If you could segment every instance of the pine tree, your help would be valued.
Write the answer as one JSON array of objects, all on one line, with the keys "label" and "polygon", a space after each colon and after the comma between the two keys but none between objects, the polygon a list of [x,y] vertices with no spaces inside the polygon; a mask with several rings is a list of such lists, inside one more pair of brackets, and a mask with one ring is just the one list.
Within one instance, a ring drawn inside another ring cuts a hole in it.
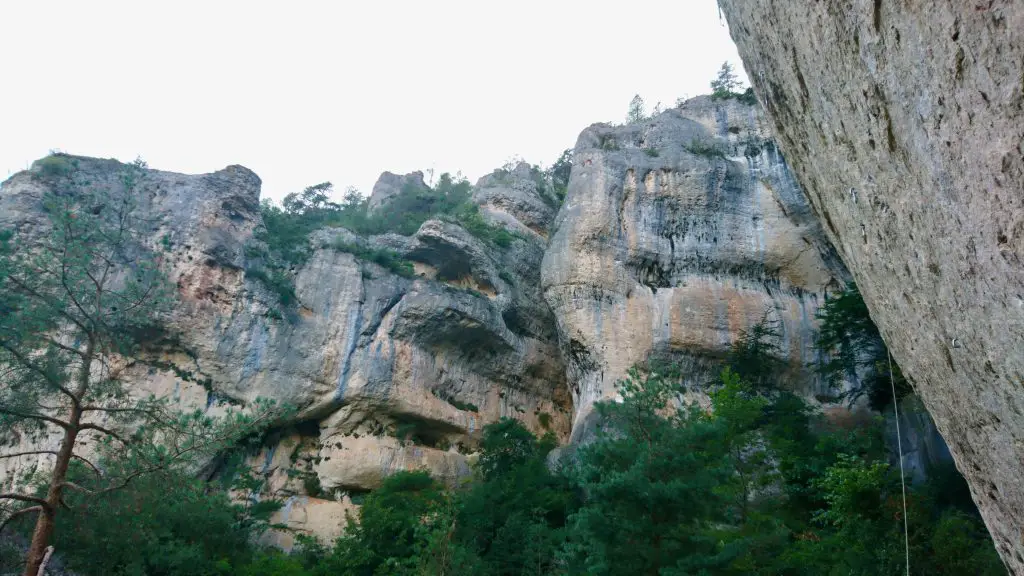
[{"label": "pine tree", "polygon": [[626,119],[626,123],[633,123],[640,122],[646,118],[644,100],[637,93],[632,99],[630,103]]},{"label": "pine tree", "polygon": [[734,71],[733,66],[726,60],[722,65],[715,80],[711,80],[712,98],[727,98],[733,95],[740,86],[737,76]]},{"label": "pine tree", "polygon": [[[170,410],[165,400],[154,398],[134,399],[120,382],[125,368],[145,359],[143,344],[163,332],[162,323],[173,301],[173,289],[159,268],[158,248],[142,234],[146,224],[135,212],[145,165],[139,161],[124,168],[117,186],[101,190],[77,184],[70,172],[52,177],[54,191],[42,199],[49,229],[40,234],[0,232],[0,421],[0,430],[26,434],[51,426],[62,434],[58,449],[0,454],[0,458],[45,454],[54,456],[44,494],[13,492],[0,494],[0,499],[24,505],[8,514],[0,528],[16,518],[36,514],[36,524],[26,557],[25,576],[36,576],[54,532],[57,518],[69,490],[88,495],[100,495],[125,487],[134,479],[226,446],[251,431],[252,418],[233,415],[218,422],[201,413],[181,414]],[[88,441],[117,466],[97,465],[78,449]],[[88,482],[73,482],[68,474],[74,463],[92,471]],[[56,156],[63,164],[74,165],[66,157]]]}]

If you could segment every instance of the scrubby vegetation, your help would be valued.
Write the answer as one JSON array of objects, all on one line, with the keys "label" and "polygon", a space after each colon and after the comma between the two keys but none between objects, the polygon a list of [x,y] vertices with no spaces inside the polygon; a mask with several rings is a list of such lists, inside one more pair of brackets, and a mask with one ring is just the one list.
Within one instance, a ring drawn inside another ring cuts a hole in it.
[{"label": "scrubby vegetation", "polygon": [[567,192],[572,166],[572,149],[565,149],[549,170],[554,193],[560,204],[564,201]]},{"label": "scrubby vegetation", "polygon": [[721,67],[716,78],[711,81],[712,94],[711,99],[718,100],[736,99],[751,106],[758,103],[751,86],[740,92],[741,86],[732,66],[729,62],[724,62]]},{"label": "scrubby vegetation", "polygon": [[711,141],[707,141],[700,139],[693,139],[690,143],[683,145],[686,150],[693,154],[710,158],[725,158],[725,151],[722,147]]},{"label": "scrubby vegetation", "polygon": [[[322,183],[286,196],[280,207],[266,200],[261,206],[265,228],[257,236],[267,249],[255,246],[247,251],[247,274],[259,280],[280,297],[283,306],[294,304],[293,269],[305,262],[313,252],[308,236],[319,228],[340,227],[364,236],[393,232],[404,235],[413,235],[426,220],[436,218],[457,224],[480,239],[500,247],[508,247],[517,237],[515,233],[485,221],[478,208],[470,199],[470,185],[467,180],[444,173],[433,187],[408,184],[396,195],[388,200],[387,208],[370,212],[367,199],[354,190],[347,191],[340,202],[331,201],[332,189],[331,183]],[[340,241],[330,246],[338,250],[354,254],[358,258],[374,262],[402,276],[412,276],[412,264],[391,251],[367,248],[357,244]]]},{"label": "scrubby vegetation", "polygon": [[402,259],[396,252],[385,249],[377,249],[364,247],[356,244],[337,239],[328,246],[335,250],[352,254],[358,258],[375,263],[400,276],[411,278],[414,274],[414,267],[410,261]]}]

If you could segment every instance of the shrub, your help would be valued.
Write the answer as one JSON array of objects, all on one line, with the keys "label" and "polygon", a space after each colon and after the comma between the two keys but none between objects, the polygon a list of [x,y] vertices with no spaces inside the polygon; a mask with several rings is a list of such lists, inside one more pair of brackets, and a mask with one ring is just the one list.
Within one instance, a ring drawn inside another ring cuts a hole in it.
[{"label": "shrub", "polygon": [[277,295],[281,304],[287,307],[297,302],[297,297],[291,277],[285,270],[278,268],[268,268],[252,267],[245,270],[245,276],[261,282],[264,286]]},{"label": "shrub", "polygon": [[508,247],[519,236],[502,227],[489,224],[480,213],[477,206],[469,202],[459,207],[454,214],[456,222],[472,235],[503,248]]},{"label": "shrub", "polygon": [[657,157],[660,155],[658,149],[653,147],[647,147],[643,149],[643,150],[646,155],[650,157]]},{"label": "shrub", "polygon": [[715,143],[707,141],[694,139],[688,144],[684,145],[684,148],[691,153],[697,155],[712,158],[724,157],[725,153],[723,149]]},{"label": "shrub", "polygon": [[66,155],[57,153],[58,154],[52,154],[39,160],[34,163],[42,176],[53,178],[57,178],[66,176],[72,173],[75,168],[73,163]]},{"label": "shrub", "polygon": [[414,276],[414,268],[411,262],[402,258],[393,250],[370,248],[347,242],[341,239],[337,239],[328,246],[337,251],[353,254],[357,258],[375,263],[400,276],[408,278]]},{"label": "shrub", "polygon": [[303,487],[307,495],[311,497],[317,498],[322,496],[323,492],[319,477],[315,472],[308,472],[303,475]]},{"label": "shrub", "polygon": [[613,136],[606,134],[600,136],[599,141],[599,146],[602,150],[613,151],[618,150],[619,147]]},{"label": "shrub", "polygon": [[551,419],[551,415],[545,412],[541,412],[538,416],[538,420],[541,426],[546,430],[550,429]]}]

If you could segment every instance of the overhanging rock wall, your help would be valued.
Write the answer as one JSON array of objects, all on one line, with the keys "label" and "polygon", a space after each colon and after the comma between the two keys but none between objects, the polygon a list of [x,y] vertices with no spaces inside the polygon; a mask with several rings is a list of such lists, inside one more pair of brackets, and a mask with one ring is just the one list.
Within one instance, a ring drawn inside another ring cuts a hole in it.
[{"label": "overhanging rock wall", "polygon": [[756,93],[767,109],[781,148],[831,239],[852,273],[892,353],[913,383],[942,433],[1012,574],[1024,573],[1024,261],[1024,4],[1008,0],[856,1],[811,2],[803,0],[719,0]]}]

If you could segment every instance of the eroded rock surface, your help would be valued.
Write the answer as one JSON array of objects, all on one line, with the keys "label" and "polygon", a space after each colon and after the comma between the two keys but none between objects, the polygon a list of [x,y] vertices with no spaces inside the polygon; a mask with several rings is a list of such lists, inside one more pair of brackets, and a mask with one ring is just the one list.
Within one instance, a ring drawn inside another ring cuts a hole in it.
[{"label": "eroded rock surface", "polygon": [[369,207],[371,210],[376,209],[384,205],[392,198],[400,193],[407,187],[417,190],[426,191],[427,187],[421,171],[417,171],[409,174],[400,175],[389,172],[382,173],[375,184],[371,192],[369,199]]},{"label": "eroded rock surface", "polygon": [[576,414],[572,438],[585,438],[594,402],[615,396],[615,385],[633,365],[661,356],[680,362],[692,385],[702,386],[717,376],[720,359],[740,333],[766,317],[781,330],[781,351],[811,392],[817,383],[802,367],[816,358],[813,346],[814,318],[826,290],[842,287],[845,275],[768,133],[768,126],[756,108],[736,101],[714,102],[703,96],[645,121],[625,126],[593,125],[582,133],[575,148],[569,189],[542,265],[543,290],[558,322]]},{"label": "eroded rock surface", "polygon": [[[219,410],[226,402],[245,406],[262,397],[298,407],[301,433],[273,441],[252,463],[268,475],[270,492],[289,501],[281,520],[329,539],[336,531],[316,528],[350,509],[344,495],[377,488],[384,477],[399,470],[422,468],[452,483],[469,472],[466,455],[474,450],[481,427],[504,416],[515,417],[539,434],[550,431],[563,440],[568,436],[571,411],[553,318],[539,290],[539,270],[545,242],[538,234],[523,234],[504,248],[484,242],[455,224],[430,219],[410,238],[392,234],[363,238],[342,229],[323,229],[311,235],[312,255],[292,271],[298,304],[285,307],[258,277],[247,273],[259,253],[256,233],[262,226],[259,204],[260,180],[249,170],[236,166],[211,174],[193,176],[146,170],[140,186],[138,214],[146,221],[150,245],[162,247],[165,266],[180,296],[170,325],[181,341],[160,354],[192,375],[140,367],[127,374],[130,388],[175,398],[183,406]],[[119,162],[66,156],[74,165],[73,180],[46,177],[37,169],[15,175],[0,187],[0,226],[32,232],[46,224],[39,200],[50,190],[73,191],[74,186],[119,186]],[[418,274],[409,278],[335,247],[342,245],[389,250],[414,263]],[[536,205],[527,196],[532,187],[510,175],[514,201],[490,189],[479,203]],[[0,460],[5,485],[41,461],[27,458]],[[56,443],[55,437],[4,439],[23,447]],[[395,186],[422,184],[421,174],[391,177]],[[283,474],[291,468],[309,482],[288,481]],[[544,225],[531,219],[518,228]],[[522,213],[509,209],[507,219]]]},{"label": "eroded rock surface", "polygon": [[912,381],[944,437],[1011,572],[1024,575],[1024,293],[1024,4],[1009,1],[833,2],[719,0],[758,97],[765,103],[781,148],[852,273],[892,353]]}]

